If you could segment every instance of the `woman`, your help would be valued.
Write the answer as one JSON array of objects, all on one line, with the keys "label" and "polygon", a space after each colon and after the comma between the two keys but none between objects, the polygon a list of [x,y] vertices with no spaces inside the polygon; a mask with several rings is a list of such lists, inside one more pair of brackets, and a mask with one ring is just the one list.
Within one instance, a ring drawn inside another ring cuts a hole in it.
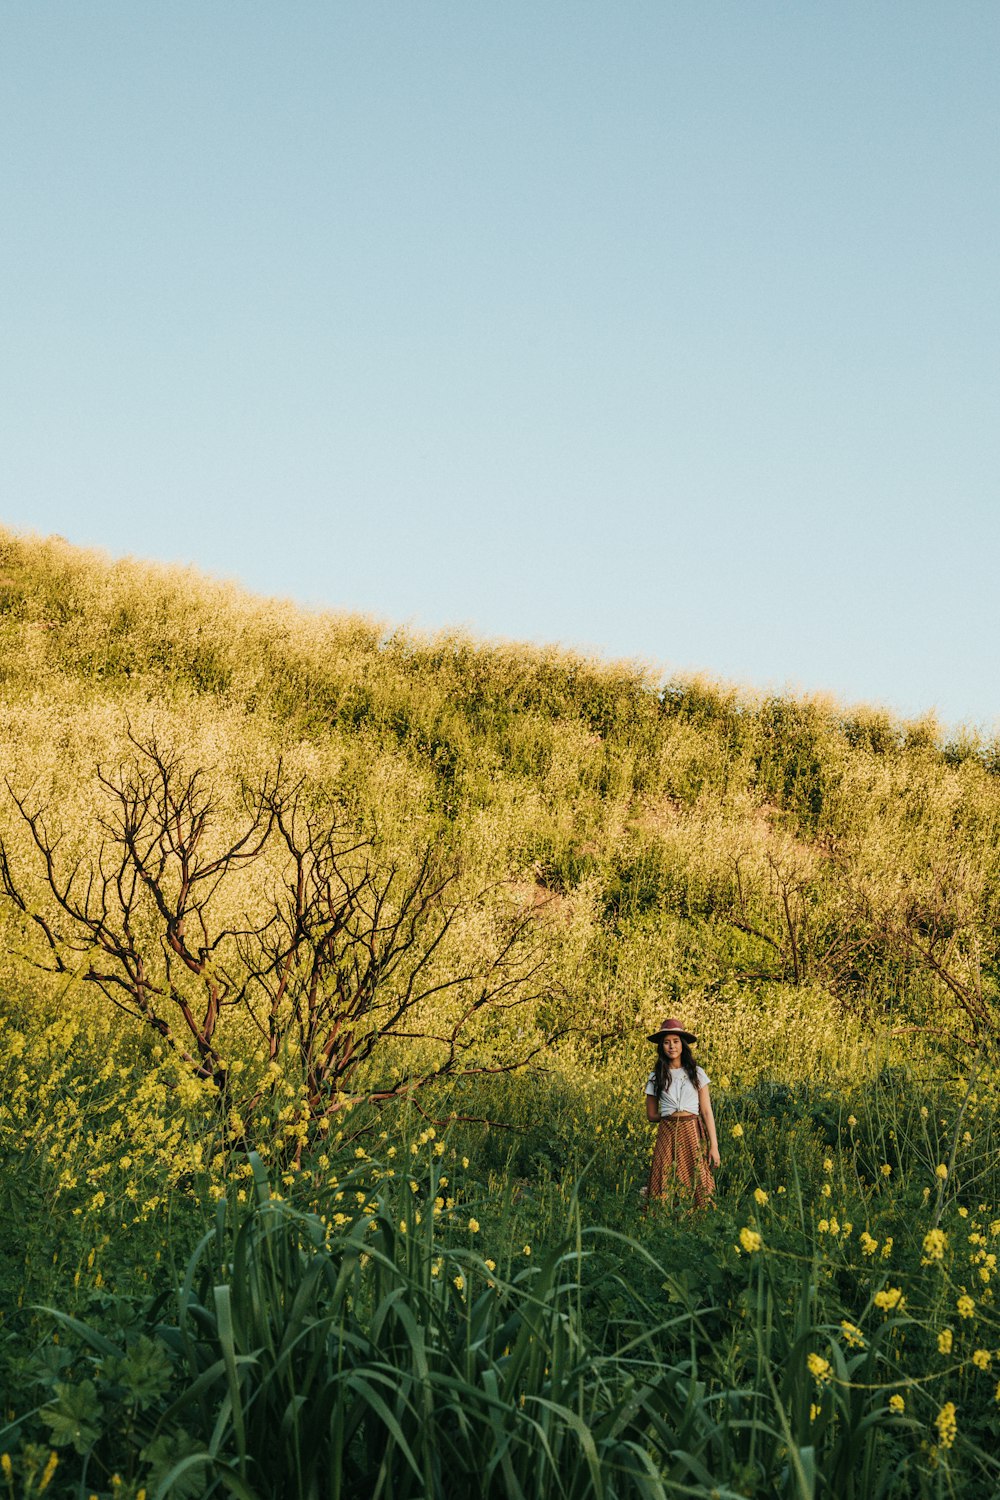
[{"label": "woman", "polygon": [[646,1084],[646,1108],[649,1121],[658,1123],[647,1191],[647,1198],[665,1198],[672,1189],[684,1198],[693,1198],[694,1207],[706,1207],[715,1189],[711,1168],[721,1165],[716,1128],[709,1092],[709,1076],[696,1063],[689,1047],[698,1039],[675,1018],[667,1018],[648,1039],[658,1045],[657,1063]]}]

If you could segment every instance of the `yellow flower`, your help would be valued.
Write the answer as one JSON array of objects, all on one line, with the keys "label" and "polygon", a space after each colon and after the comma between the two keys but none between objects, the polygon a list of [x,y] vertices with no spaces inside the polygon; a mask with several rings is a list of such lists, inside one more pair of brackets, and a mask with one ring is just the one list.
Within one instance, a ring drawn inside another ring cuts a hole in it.
[{"label": "yellow flower", "polygon": [[927,1120],[928,1118],[929,1112],[926,1106],[921,1106],[919,1113],[922,1120]]},{"label": "yellow flower", "polygon": [[13,1468],[11,1459],[8,1452],[4,1452],[0,1457],[0,1469],[9,1485],[12,1481],[13,1475]]},{"label": "yellow flower", "polygon": [[469,1158],[463,1156],[462,1161],[462,1165],[463,1169],[468,1169],[469,1165]]},{"label": "yellow flower", "polygon": [[896,1309],[902,1311],[905,1304],[905,1299],[900,1288],[887,1288],[875,1294],[873,1300],[876,1306],[885,1311],[890,1311]]},{"label": "yellow flower", "polygon": [[828,1198],[831,1196],[831,1187],[829,1183],[823,1183],[820,1189],[821,1195]]},{"label": "yellow flower", "polygon": [[474,1218],[470,1218],[468,1222],[468,1228],[471,1233],[478,1233],[480,1229],[479,1222]]},{"label": "yellow flower", "polygon": [[741,1139],[744,1134],[744,1130],[742,1124],[738,1123],[731,1127],[730,1134],[732,1139]]},{"label": "yellow flower", "polygon": [[943,1258],[947,1245],[947,1238],[944,1232],[938,1228],[932,1228],[925,1236],[923,1242],[924,1257],[922,1264],[927,1265],[934,1261],[939,1261]]},{"label": "yellow flower", "polygon": [[881,1168],[881,1175],[887,1178],[891,1175],[892,1169],[891,1165],[888,1163],[884,1163]]},{"label": "yellow flower", "polygon": [[846,1320],[842,1320],[841,1327],[848,1345],[853,1348],[864,1348],[864,1337],[862,1331],[854,1324]]},{"label": "yellow flower", "polygon": [[756,1202],[759,1206],[763,1206],[767,1204],[769,1200],[769,1196],[766,1190],[758,1187],[754,1191],[753,1195]]},{"label": "yellow flower", "polygon": [[974,1351],[972,1355],[972,1363],[978,1368],[984,1371],[988,1369],[991,1361],[991,1356],[989,1351],[981,1348]]},{"label": "yellow flower", "polygon": [[948,1167],[943,1163],[939,1163],[935,1169],[935,1175],[938,1179],[943,1181],[947,1179],[948,1175]]},{"label": "yellow flower", "polygon": [[828,1219],[824,1218],[818,1220],[817,1229],[820,1234],[825,1234],[829,1232],[830,1228],[830,1223]]},{"label": "yellow flower", "polygon": [[823,1160],[823,1168],[826,1173],[831,1173],[833,1169],[833,1163],[832,1158],[828,1157]]},{"label": "yellow flower", "polygon": [[854,1128],[857,1124],[857,1118],[852,1114],[848,1116],[847,1124],[850,1128]]},{"label": "yellow flower", "polygon": [[881,1258],[888,1259],[891,1254],[893,1246],[893,1239],[891,1236],[886,1238],[881,1251]]},{"label": "yellow flower", "polygon": [[959,1316],[965,1319],[970,1319],[974,1317],[975,1313],[975,1303],[971,1296],[964,1294],[957,1299],[956,1305]]},{"label": "yellow flower", "polygon": [[878,1242],[866,1230],[862,1232],[859,1240],[864,1255],[869,1256],[873,1254],[878,1247]]},{"label": "yellow flower", "polygon": [[41,1494],[46,1490],[55,1472],[58,1462],[58,1458],[56,1452],[51,1450],[47,1462],[39,1483],[37,1493]]},{"label": "yellow flower", "polygon": [[496,1270],[496,1262],[493,1260],[488,1258],[485,1260],[485,1264],[490,1271],[492,1272]]},{"label": "yellow flower", "polygon": [[945,1449],[952,1448],[957,1432],[956,1409],[954,1402],[948,1402],[943,1405],[935,1419],[940,1446]]},{"label": "yellow flower", "polygon": [[453,1284],[460,1293],[464,1290],[465,1283],[462,1275],[458,1274],[453,1279]]},{"label": "yellow flower", "polygon": [[950,1355],[953,1347],[953,1332],[950,1327],[946,1327],[938,1335],[937,1345],[939,1353],[943,1355]]},{"label": "yellow flower", "polygon": [[897,1414],[902,1414],[905,1409],[905,1400],[900,1394],[896,1393],[891,1396],[888,1403],[890,1410]]},{"label": "yellow flower", "polygon": [[820,1383],[828,1381],[833,1373],[829,1360],[814,1352],[807,1355],[807,1365],[810,1372],[816,1381]]},{"label": "yellow flower", "polygon": [[762,1249],[763,1245],[762,1237],[758,1232],[747,1227],[742,1227],[739,1233],[739,1240],[742,1247],[747,1253],[753,1253]]},{"label": "yellow flower", "polygon": [[525,1244],[522,1251],[523,1255],[528,1256],[532,1255],[531,1248],[530,1244]]},{"label": "yellow flower", "polygon": [[810,1403],[809,1419],[812,1423],[819,1415],[821,1411],[821,1406],[815,1403]]}]

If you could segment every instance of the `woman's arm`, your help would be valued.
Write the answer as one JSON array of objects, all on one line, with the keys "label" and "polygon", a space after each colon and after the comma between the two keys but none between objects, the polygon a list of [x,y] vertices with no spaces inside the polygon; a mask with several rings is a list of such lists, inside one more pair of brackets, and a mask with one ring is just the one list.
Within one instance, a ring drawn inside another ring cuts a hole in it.
[{"label": "woman's arm", "polygon": [[655,1094],[646,1094],[646,1112],[648,1121],[655,1123],[659,1120],[659,1113],[658,1100]]},{"label": "woman's arm", "polygon": [[716,1127],[709,1091],[708,1084],[701,1086],[699,1090],[699,1109],[707,1131],[710,1145],[709,1156],[710,1163],[715,1167],[721,1166]]}]

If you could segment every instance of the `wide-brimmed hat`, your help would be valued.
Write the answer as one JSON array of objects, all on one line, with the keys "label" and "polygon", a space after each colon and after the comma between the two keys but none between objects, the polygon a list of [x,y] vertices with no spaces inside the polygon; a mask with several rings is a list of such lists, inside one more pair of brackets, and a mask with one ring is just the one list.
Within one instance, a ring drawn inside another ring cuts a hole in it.
[{"label": "wide-brimmed hat", "polygon": [[662,1037],[668,1034],[678,1034],[683,1042],[692,1043],[697,1042],[697,1036],[686,1029],[677,1018],[671,1017],[664,1020],[656,1031],[648,1036],[649,1041],[658,1043]]}]

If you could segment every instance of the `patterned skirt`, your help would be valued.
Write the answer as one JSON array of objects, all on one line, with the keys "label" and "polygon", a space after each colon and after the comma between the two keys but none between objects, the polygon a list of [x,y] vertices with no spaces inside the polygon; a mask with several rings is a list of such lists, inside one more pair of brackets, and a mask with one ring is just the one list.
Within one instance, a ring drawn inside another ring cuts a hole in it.
[{"label": "patterned skirt", "polygon": [[714,1181],[707,1157],[706,1133],[700,1115],[677,1112],[659,1120],[648,1181],[647,1199],[670,1199],[686,1206],[705,1207],[714,1193]]}]

